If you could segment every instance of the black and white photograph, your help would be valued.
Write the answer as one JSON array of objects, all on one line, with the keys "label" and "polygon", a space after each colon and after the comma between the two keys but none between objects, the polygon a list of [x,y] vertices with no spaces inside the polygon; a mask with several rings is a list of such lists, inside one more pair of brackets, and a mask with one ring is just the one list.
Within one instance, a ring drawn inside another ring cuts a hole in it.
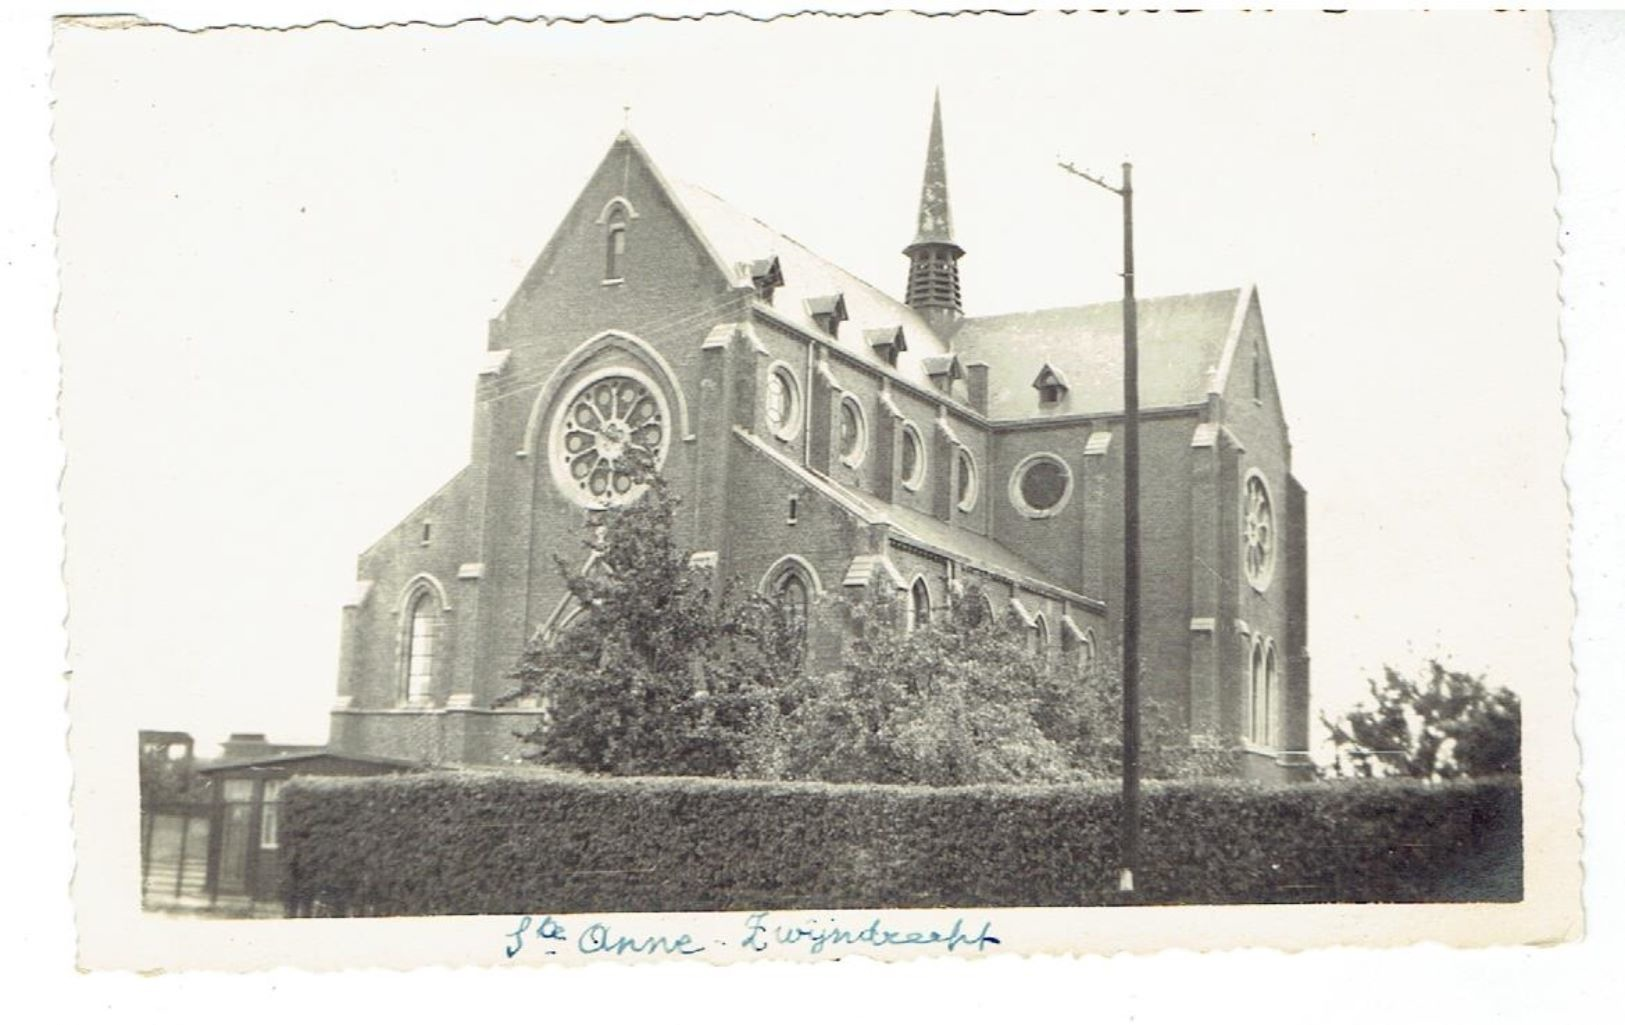
[{"label": "black and white photograph", "polygon": [[[81,964],[139,969],[991,955],[1350,945],[1556,943],[1579,935],[1581,880],[1564,399],[1548,19],[1542,14],[983,14],[941,18],[898,12],[857,18],[490,22],[187,32],[125,16],[61,19],[53,45],[67,626]],[[357,924],[413,941],[340,949],[313,941]]]}]

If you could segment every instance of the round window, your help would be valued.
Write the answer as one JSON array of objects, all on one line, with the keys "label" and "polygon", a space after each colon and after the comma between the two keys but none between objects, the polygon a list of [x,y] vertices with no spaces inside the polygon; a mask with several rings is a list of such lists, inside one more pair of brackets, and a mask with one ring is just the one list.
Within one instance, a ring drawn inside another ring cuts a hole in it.
[{"label": "round window", "polygon": [[960,449],[956,456],[957,482],[957,504],[961,511],[968,512],[974,509],[978,496],[978,479],[974,460],[968,450]]},{"label": "round window", "polygon": [[1276,549],[1276,535],[1271,497],[1263,477],[1256,470],[1248,476],[1245,487],[1243,529],[1245,572],[1250,583],[1261,592],[1267,587],[1273,574]]},{"label": "round window", "polygon": [[842,459],[847,465],[855,467],[862,462],[867,446],[866,431],[861,406],[853,396],[845,396],[840,405],[838,431],[839,452]]},{"label": "round window", "polygon": [[664,398],[648,379],[630,370],[613,370],[583,382],[557,410],[549,450],[555,481],[568,496],[582,504],[599,508],[628,501],[643,490],[642,477],[658,468],[664,458],[669,440],[669,417]]},{"label": "round window", "polygon": [[918,489],[923,481],[925,470],[925,456],[923,444],[917,431],[911,424],[905,424],[903,429],[900,462],[901,479],[904,486],[912,490]]},{"label": "round window", "polygon": [[1049,454],[1040,454],[1026,457],[1016,468],[1011,481],[1011,502],[1028,517],[1040,518],[1055,515],[1063,508],[1070,496],[1072,485],[1072,477],[1066,464],[1057,457]]},{"label": "round window", "polygon": [[800,427],[799,402],[799,390],[795,377],[788,367],[780,365],[773,368],[768,375],[766,401],[766,415],[770,429],[781,439],[788,439],[795,436]]}]

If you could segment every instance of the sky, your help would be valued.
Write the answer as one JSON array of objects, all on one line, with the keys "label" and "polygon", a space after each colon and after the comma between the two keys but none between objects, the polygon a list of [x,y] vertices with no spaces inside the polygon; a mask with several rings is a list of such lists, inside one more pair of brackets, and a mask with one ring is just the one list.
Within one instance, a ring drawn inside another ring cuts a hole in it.
[{"label": "sky", "polygon": [[967,311],[977,315],[1113,298],[1121,249],[1116,201],[1055,167],[1059,158],[1106,173],[1134,161],[1138,287],[1143,296],[1257,284],[1294,447],[1294,472],[1309,490],[1312,705],[1344,709],[1385,662],[1413,668],[1435,654],[1536,700],[1571,686],[1555,222],[1543,20],[1509,15],[1242,15],[811,19],[425,29],[182,32],[65,30],[56,39],[55,93],[70,654],[76,699],[110,740],[139,727],[192,730],[206,747],[236,729],[290,741],[323,741],[336,681],[340,607],[353,591],[355,556],[467,461],[473,390],[487,328],[625,122],[666,174],[700,184],[893,294],[902,290],[933,89],[940,88]]}]

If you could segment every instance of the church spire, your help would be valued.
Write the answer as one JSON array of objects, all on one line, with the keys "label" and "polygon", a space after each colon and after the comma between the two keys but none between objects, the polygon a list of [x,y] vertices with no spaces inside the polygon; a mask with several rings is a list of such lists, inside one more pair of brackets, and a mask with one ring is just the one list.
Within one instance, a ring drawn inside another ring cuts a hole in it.
[{"label": "church spire", "polygon": [[918,311],[937,329],[952,327],[963,315],[957,261],[964,251],[953,241],[939,91],[934,97],[932,119],[914,241],[902,251],[911,261],[905,302]]}]

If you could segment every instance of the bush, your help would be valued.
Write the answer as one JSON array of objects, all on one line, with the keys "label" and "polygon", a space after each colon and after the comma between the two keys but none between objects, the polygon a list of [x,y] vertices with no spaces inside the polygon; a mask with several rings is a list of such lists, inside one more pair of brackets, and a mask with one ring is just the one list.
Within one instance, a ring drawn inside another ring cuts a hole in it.
[{"label": "bush", "polygon": [[[402,777],[295,780],[284,793],[282,833],[291,913],[408,915],[954,906],[1079,906],[1115,902],[1118,790],[1113,784],[1015,785],[942,788],[700,779],[586,778],[542,770],[446,772]],[[1521,898],[1521,813],[1516,779],[1438,784],[1389,780],[1268,786],[1224,781],[1151,782],[1144,787],[1139,901],[1154,903],[1241,903],[1511,901]]]}]

